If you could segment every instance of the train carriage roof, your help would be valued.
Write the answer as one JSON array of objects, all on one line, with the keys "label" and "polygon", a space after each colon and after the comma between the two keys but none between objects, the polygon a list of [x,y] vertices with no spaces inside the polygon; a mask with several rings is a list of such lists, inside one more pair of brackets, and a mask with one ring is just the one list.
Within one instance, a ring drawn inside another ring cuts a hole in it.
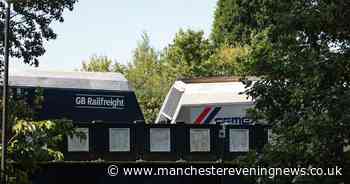
[{"label": "train carriage roof", "polygon": [[9,86],[14,87],[32,87],[51,88],[74,89],[102,90],[127,91],[133,91],[129,85],[127,79],[123,75],[119,73],[107,72],[73,72],[51,71],[28,70],[26,71],[18,71],[10,72],[9,77]]}]

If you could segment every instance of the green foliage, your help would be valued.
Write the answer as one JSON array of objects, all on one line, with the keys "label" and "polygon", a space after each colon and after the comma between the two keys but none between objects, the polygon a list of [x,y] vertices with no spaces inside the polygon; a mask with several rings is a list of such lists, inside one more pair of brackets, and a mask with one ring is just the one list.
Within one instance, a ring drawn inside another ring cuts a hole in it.
[{"label": "green foliage", "polygon": [[63,160],[63,155],[60,151],[59,146],[67,135],[74,135],[74,130],[73,126],[71,122],[67,120],[57,120],[35,121],[31,121],[19,120],[12,128],[12,136],[9,141],[9,145],[8,149],[10,154],[8,155],[15,161],[21,161],[19,162],[28,161],[34,161],[32,162],[55,160]]},{"label": "green foliage", "polygon": [[58,160],[63,160],[62,145],[64,138],[69,135],[77,135],[84,138],[80,132],[76,132],[71,121],[65,120],[56,120],[36,121],[35,118],[36,114],[35,111],[41,108],[41,105],[43,98],[41,89],[32,90],[32,89],[22,90],[21,93],[15,93],[15,91],[10,91],[9,108],[8,135],[7,143],[8,147],[7,152],[7,162],[13,164],[8,164],[5,172],[8,176],[17,178],[17,180],[12,183],[28,183],[31,176],[39,167],[38,163],[40,162]]},{"label": "green foliage", "polygon": [[117,62],[115,62],[114,65],[110,66],[114,69],[111,70],[114,72],[116,72],[126,75],[128,71],[128,67],[125,65],[121,64]]},{"label": "green foliage", "polygon": [[203,76],[205,71],[203,67],[204,62],[206,62],[212,54],[213,50],[208,39],[204,38],[204,32],[200,31],[187,30],[187,31],[180,30],[176,35],[173,41],[165,50],[165,59],[167,64],[170,68],[169,69],[174,71],[170,74],[175,75],[175,78],[180,77],[196,77]]},{"label": "green foliage", "polygon": [[[255,32],[257,21],[256,16],[251,13],[265,10],[263,8],[259,9],[256,5],[256,1],[242,0],[219,0],[214,14],[214,19],[211,37],[216,47],[227,44],[233,46],[239,43],[246,43],[249,39],[251,34]],[[262,1],[258,3],[264,3],[267,1]]]},{"label": "green foliage", "polygon": [[165,50],[165,62],[169,68],[171,75],[176,75],[172,78],[184,78],[203,77],[222,76],[243,75],[245,72],[244,66],[245,62],[245,57],[249,52],[249,48],[240,46],[231,47],[230,45],[224,44],[218,48],[214,48],[209,39],[205,38],[203,32],[190,30],[184,31],[180,30],[176,35],[173,41]]},{"label": "green foliage", "polygon": [[[37,66],[39,64],[38,57],[43,55],[45,51],[43,44],[46,41],[53,39],[57,37],[53,30],[50,26],[52,22],[56,21],[63,22],[64,20],[62,16],[64,10],[73,10],[73,6],[78,0],[53,0],[49,1],[45,0],[37,0],[33,1],[27,0],[12,0],[13,10],[11,13],[10,34],[10,56],[22,59],[24,63],[26,63]],[[5,5],[3,1],[0,1],[0,16],[2,17],[0,23],[0,29],[3,30],[5,13]],[[4,36],[3,32],[0,32],[0,44],[3,45]],[[4,49],[0,49],[0,54],[3,55]]]},{"label": "green foliage", "polygon": [[126,75],[127,78],[133,87],[147,123],[153,123],[160,109],[163,100],[171,84],[167,79],[167,72],[166,68],[161,63],[159,59],[159,54],[151,47],[148,35],[145,32],[142,36],[142,40],[139,42],[137,47],[134,51],[134,56],[132,62],[128,66],[128,71]]},{"label": "green foliage", "polygon": [[158,113],[163,100],[171,84],[168,79],[166,67],[161,64],[160,60],[160,56],[155,49],[150,46],[150,42],[148,34],[143,32],[141,41],[138,43],[137,47],[134,51],[132,62],[127,65],[124,65],[117,62],[112,63],[112,60],[105,57],[97,57],[95,56],[91,57],[89,61],[82,63],[82,71],[107,72],[119,72],[125,75],[132,87],[133,87],[139,103],[145,117],[147,123],[153,123]]},{"label": "green foliage", "polygon": [[121,64],[117,62],[113,62],[112,59],[111,59],[106,56],[101,56],[93,55],[87,60],[82,62],[82,66],[80,70],[80,71],[91,72],[118,72],[124,74],[126,74],[128,69],[128,66]]},{"label": "green foliage", "polygon": [[63,160],[64,156],[61,151],[63,147],[61,146],[65,137],[69,135],[77,134],[81,135],[75,131],[73,125],[70,121],[66,120],[29,121],[23,120],[19,120],[12,128],[10,140],[8,142],[8,159],[14,164],[8,165],[7,174],[11,177],[15,177],[23,183],[29,183],[29,178],[41,167],[37,164],[41,162]]},{"label": "green foliage", "polygon": [[94,55],[90,57],[88,61],[83,61],[82,64],[82,69],[80,70],[90,72],[92,71],[97,72],[112,72],[113,68],[112,63],[113,63],[111,59],[110,59],[106,56],[98,56]]},{"label": "green foliage", "polygon": [[246,47],[240,47],[238,46],[234,47],[224,46],[217,49],[216,49],[215,53],[212,54],[208,60],[204,62],[202,66],[203,70],[203,72],[202,76],[240,76],[246,74],[247,72],[245,68],[246,62],[246,57],[249,53],[249,49]]},{"label": "green foliage", "polygon": [[249,52],[249,49],[245,47],[234,47],[224,46],[214,49],[208,39],[204,37],[204,33],[201,31],[185,30],[187,31],[180,30],[175,36],[174,40],[161,52],[157,52],[150,44],[149,36],[145,33],[142,34],[142,38],[134,52],[132,62],[126,65],[121,64],[116,62],[113,64],[111,59],[104,57],[92,57],[89,61],[83,62],[81,71],[110,72],[119,72],[125,75],[135,92],[147,123],[153,123],[155,120],[164,99],[169,89],[175,80],[181,78],[216,76],[221,76],[240,75],[245,73],[244,59]]},{"label": "green foliage", "polygon": [[[345,167],[346,160],[343,147],[349,145],[350,133],[349,129],[350,125],[350,61],[350,28],[348,19],[350,18],[350,4],[346,1],[325,1],[321,0],[313,1],[298,0],[294,1],[265,1],[223,0],[218,2],[218,7],[212,35],[215,42],[219,44],[226,43],[249,44],[249,53],[246,58],[246,66],[251,74],[261,76],[261,80],[255,83],[247,93],[257,99],[254,110],[256,117],[269,123],[278,137],[273,145],[269,146],[260,161],[270,167],[320,167],[324,168],[337,166]],[[308,183],[339,183],[339,178],[326,176],[308,178]],[[291,183],[296,177],[276,177],[273,182],[284,183]],[[229,22],[229,15],[233,21]]]}]

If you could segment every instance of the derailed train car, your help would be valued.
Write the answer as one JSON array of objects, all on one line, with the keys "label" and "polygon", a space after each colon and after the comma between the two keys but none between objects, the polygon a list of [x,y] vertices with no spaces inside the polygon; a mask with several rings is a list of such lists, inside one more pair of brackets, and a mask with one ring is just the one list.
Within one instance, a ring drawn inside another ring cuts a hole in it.
[{"label": "derailed train car", "polygon": [[[247,116],[247,110],[252,107],[254,104],[253,100],[246,95],[243,91],[247,90],[244,84],[238,78],[230,77],[218,77],[214,78],[209,78],[189,79],[179,80],[174,83],[165,99],[155,123],[162,123],[179,124],[183,123],[188,124],[222,124],[245,125],[253,125],[254,123]],[[254,78],[249,78],[253,83],[256,79]]]}]

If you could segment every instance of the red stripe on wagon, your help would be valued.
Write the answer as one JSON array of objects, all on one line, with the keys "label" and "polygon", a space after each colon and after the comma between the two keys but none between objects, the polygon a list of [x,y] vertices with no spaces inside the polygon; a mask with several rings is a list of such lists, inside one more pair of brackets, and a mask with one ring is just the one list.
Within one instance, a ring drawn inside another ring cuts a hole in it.
[{"label": "red stripe on wagon", "polygon": [[195,123],[196,124],[204,124],[202,122],[204,118],[205,118],[210,111],[211,109],[211,107],[205,107],[205,108],[200,115],[196,118]]}]

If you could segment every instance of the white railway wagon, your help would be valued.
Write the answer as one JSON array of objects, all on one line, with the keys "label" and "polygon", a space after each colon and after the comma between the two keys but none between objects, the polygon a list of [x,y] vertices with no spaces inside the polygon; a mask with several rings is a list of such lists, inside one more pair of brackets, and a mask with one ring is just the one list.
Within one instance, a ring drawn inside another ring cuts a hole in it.
[{"label": "white railway wagon", "polygon": [[[179,123],[192,124],[228,124],[251,125],[252,121],[247,116],[246,110],[254,105],[253,100],[243,93],[246,90],[245,85],[236,78],[207,78],[187,80],[179,80],[174,83],[166,97],[156,120],[156,123],[168,123],[175,124]],[[257,79],[249,78],[253,81]]]}]

